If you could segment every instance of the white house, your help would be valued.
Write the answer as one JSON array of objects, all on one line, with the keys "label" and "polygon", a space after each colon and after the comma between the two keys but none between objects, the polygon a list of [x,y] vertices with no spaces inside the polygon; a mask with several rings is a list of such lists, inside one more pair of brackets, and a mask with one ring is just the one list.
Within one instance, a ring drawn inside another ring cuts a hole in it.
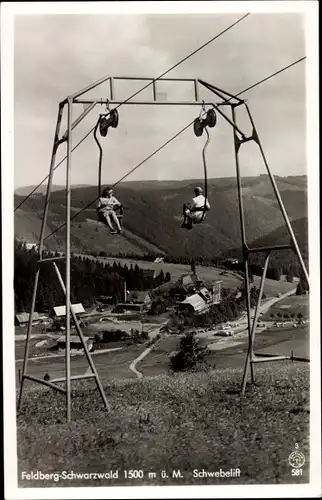
[{"label": "white house", "polygon": [[206,287],[202,287],[198,292],[198,293],[204,301],[208,304],[212,302],[212,294]]},{"label": "white house", "polygon": [[38,248],[38,244],[36,243],[25,243],[25,246],[26,250],[30,250],[33,249],[37,250]]},{"label": "white house", "polygon": [[205,300],[197,293],[188,297],[179,304],[179,310],[187,310],[193,312],[197,314],[200,314],[207,311],[209,307]]},{"label": "white house", "polygon": [[[24,313],[26,312],[22,313],[16,314],[15,319],[15,325],[18,326],[24,326],[28,324],[29,323],[30,313]],[[32,324],[34,325],[39,324],[42,318],[40,316],[38,312],[34,312],[33,315],[33,319]]]},{"label": "white house", "polygon": [[[62,318],[66,316],[66,307],[65,305],[63,306],[59,306],[53,307],[53,311],[52,311],[55,318]],[[71,309],[76,315],[82,314],[86,313],[85,312],[83,305],[80,303],[76,304],[72,304]]]}]

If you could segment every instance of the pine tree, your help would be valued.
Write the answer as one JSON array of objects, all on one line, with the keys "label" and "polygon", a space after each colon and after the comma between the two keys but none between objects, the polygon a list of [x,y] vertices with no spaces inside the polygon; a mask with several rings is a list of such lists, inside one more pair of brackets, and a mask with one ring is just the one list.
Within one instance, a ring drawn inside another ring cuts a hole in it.
[{"label": "pine tree", "polygon": [[309,290],[309,288],[305,276],[304,278],[302,271],[300,274],[300,280],[297,287],[296,291],[296,295],[302,295]]},{"label": "pine tree", "polygon": [[189,332],[181,339],[179,352],[172,356],[170,360],[170,370],[175,371],[193,371],[203,369],[206,365],[206,359],[210,352],[207,346],[202,347],[199,345],[199,341],[195,337],[195,332]]}]

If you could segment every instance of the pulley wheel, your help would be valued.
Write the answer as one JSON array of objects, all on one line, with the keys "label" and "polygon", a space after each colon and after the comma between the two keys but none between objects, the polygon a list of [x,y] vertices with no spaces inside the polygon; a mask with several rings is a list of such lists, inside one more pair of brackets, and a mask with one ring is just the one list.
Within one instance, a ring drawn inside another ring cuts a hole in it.
[{"label": "pulley wheel", "polygon": [[207,112],[206,119],[205,118],[206,125],[212,128],[216,125],[217,118],[216,115],[215,111],[213,109],[209,109]]},{"label": "pulley wheel", "polygon": [[201,122],[199,118],[197,118],[194,120],[193,129],[194,127],[194,132],[197,137],[199,137],[201,136],[203,132],[203,128],[204,128],[202,123]]},{"label": "pulley wheel", "polygon": [[100,119],[99,126],[100,135],[104,137],[107,135],[108,129],[108,121],[105,117],[101,117]]},{"label": "pulley wheel", "polygon": [[118,126],[119,118],[118,112],[117,109],[112,109],[110,113],[110,117],[109,117],[111,121],[110,120],[110,125],[112,128],[116,128]]}]

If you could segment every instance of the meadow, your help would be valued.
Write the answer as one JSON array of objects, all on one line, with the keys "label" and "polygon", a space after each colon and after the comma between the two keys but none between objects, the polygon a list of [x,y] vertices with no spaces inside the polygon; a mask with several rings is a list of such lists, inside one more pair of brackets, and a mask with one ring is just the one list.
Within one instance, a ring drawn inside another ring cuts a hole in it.
[{"label": "meadow", "polygon": [[290,319],[294,318],[296,319],[300,319],[299,315],[304,318],[309,318],[309,295],[293,295],[283,299],[277,303],[272,306],[266,314],[261,316],[261,320],[273,320]]},{"label": "meadow", "polygon": [[[104,411],[99,395],[91,382],[74,383],[72,394],[72,423],[66,423],[64,409],[65,397],[46,388],[28,386],[25,405],[17,420],[19,487],[139,485],[226,484],[280,484],[309,482],[309,367],[300,363],[277,363],[273,366],[257,367],[256,385],[248,387],[244,397],[239,394],[242,370],[228,369],[197,373],[156,376],[130,380],[103,379],[103,385],[111,407],[111,412]],[[49,474],[65,471],[79,473],[104,473],[118,470],[118,478],[62,480],[62,476],[42,481],[21,481],[21,471],[45,471]],[[297,441],[306,458],[302,476],[292,477],[288,459]],[[226,470],[240,468],[241,477],[219,478],[195,478],[192,471],[204,469],[208,471]],[[130,480],[124,478],[124,470],[142,470],[143,477]],[[182,477],[177,479],[171,478],[171,471],[180,469]],[[160,472],[166,470],[168,477],[162,478]]]},{"label": "meadow", "polygon": [[[173,283],[179,279],[183,274],[191,274],[191,266],[189,265],[174,263],[157,263],[137,260],[133,260],[128,258],[106,257],[96,257],[86,256],[86,257],[103,262],[107,262],[111,264],[115,262],[119,263],[123,266],[127,265],[129,267],[137,265],[143,269],[155,270],[158,274],[162,269],[165,274],[169,272],[171,276],[171,283]],[[200,266],[196,265],[196,271],[199,277],[206,281],[222,281],[222,287],[234,290],[239,288],[243,282],[243,278],[235,272],[221,269],[209,266]],[[277,281],[265,278],[264,293],[268,296],[274,296],[278,293],[284,293],[296,288],[296,284],[283,281]],[[259,288],[260,281],[260,277],[254,275],[254,284]],[[168,283],[161,286],[163,287],[167,287]]]}]

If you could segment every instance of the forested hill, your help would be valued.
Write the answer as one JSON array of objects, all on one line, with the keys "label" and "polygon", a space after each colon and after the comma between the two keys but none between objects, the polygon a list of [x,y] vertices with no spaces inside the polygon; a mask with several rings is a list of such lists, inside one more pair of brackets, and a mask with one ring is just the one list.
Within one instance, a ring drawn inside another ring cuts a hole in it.
[{"label": "forested hill", "polygon": [[[283,274],[287,274],[288,269],[292,268],[293,272],[300,273],[300,268],[297,256],[293,250],[284,250],[271,252],[269,267],[279,268]],[[253,241],[251,247],[263,247],[276,244],[291,244],[291,239],[285,223],[283,221],[283,225],[279,227],[269,234],[259,238]],[[294,233],[303,258],[308,267],[308,219],[306,217],[292,221],[292,228]],[[261,254],[252,254],[250,258],[250,263],[263,265],[265,256],[262,252]],[[240,246],[226,253],[226,257],[234,257],[241,259],[242,255]]]},{"label": "forested hill", "polygon": [[[182,204],[191,200],[195,185],[203,185],[203,180],[169,181],[124,182],[116,187],[116,197],[122,201],[125,209],[123,223],[125,230],[122,236],[111,236],[105,226],[99,224],[96,219],[95,204],[72,221],[71,238],[73,252],[104,251],[112,256],[117,253],[132,254],[156,253],[180,256],[213,258],[240,246],[240,222],[235,177],[208,180],[208,193],[211,209],[203,223],[195,226],[191,232],[180,228],[182,217]],[[248,242],[260,241],[262,237],[272,245],[277,237],[274,231],[283,226],[284,222],[273,191],[268,176],[247,177],[242,180],[246,229]],[[275,178],[291,221],[305,220],[307,212],[307,181],[306,176],[295,177]],[[15,212],[15,236],[29,242],[36,242],[39,235],[44,199],[44,195],[38,194],[32,197]],[[65,191],[58,190],[52,192],[46,234],[50,233],[64,222],[65,214]],[[72,192],[72,216],[97,197],[97,188],[92,186],[74,188]],[[45,241],[47,248],[54,250],[64,249],[64,230],[62,229]],[[299,225],[300,238],[307,238],[300,223],[294,222]],[[19,204],[23,197],[15,195],[15,207]]]},{"label": "forested hill", "polygon": [[[37,186],[33,185],[20,187],[15,189],[15,194],[22,197],[26,196],[32,191],[36,194],[34,195],[41,194],[45,194],[47,189],[47,185],[45,184],[41,184],[43,185]],[[64,191],[66,186],[62,185],[57,185],[53,184],[52,187],[52,191],[62,190]],[[80,188],[87,187],[87,185],[85,184],[82,184],[74,186],[74,188]]]}]

